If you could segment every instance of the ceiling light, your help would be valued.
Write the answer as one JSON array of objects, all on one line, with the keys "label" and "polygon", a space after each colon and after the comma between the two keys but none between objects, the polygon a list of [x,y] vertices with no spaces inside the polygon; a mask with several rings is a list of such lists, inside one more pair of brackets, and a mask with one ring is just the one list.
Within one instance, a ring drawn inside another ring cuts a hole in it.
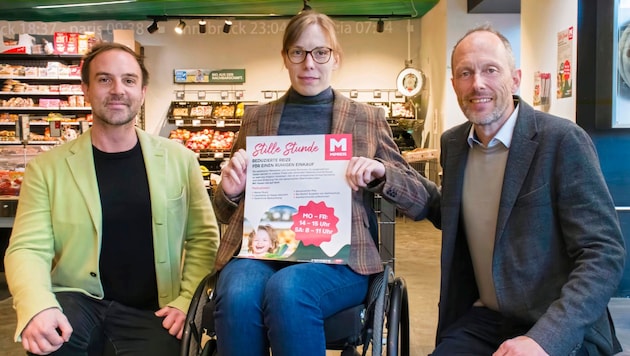
[{"label": "ceiling light", "polygon": [[203,19],[199,21],[199,32],[202,34],[206,33],[206,21],[207,20]]},{"label": "ceiling light", "polygon": [[147,31],[151,34],[152,34],[157,31],[159,27],[158,28],[158,23],[156,19],[154,19],[152,23],[152,24],[147,27]]},{"label": "ceiling light", "polygon": [[377,23],[377,25],[376,29],[378,33],[382,33],[384,30],[384,21],[381,19],[379,19]]},{"label": "ceiling light", "polygon": [[301,12],[304,11],[312,10],[312,9],[308,4],[309,0],[303,0],[303,7],[301,11]]},{"label": "ceiling light", "polygon": [[137,0],[119,0],[117,1],[105,1],[101,2],[81,3],[60,4],[56,5],[43,5],[35,6],[32,8],[37,9],[62,8],[75,7],[82,7],[93,6],[108,5],[134,2]]},{"label": "ceiling light", "polygon": [[232,21],[230,20],[225,20],[225,22],[223,28],[223,32],[225,33],[229,33],[231,29],[232,23]]},{"label": "ceiling light", "polygon": [[175,30],[176,33],[181,34],[183,33],[185,26],[186,28],[186,23],[182,20],[180,19],[179,23],[176,25]]}]

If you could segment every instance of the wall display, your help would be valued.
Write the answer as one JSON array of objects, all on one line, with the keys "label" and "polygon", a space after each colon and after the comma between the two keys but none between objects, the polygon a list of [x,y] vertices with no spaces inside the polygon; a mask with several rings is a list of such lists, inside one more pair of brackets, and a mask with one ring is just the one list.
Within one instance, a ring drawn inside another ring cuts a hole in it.
[{"label": "wall display", "polygon": [[557,84],[557,99],[571,97],[572,95],[573,80],[571,74],[573,65],[575,62],[573,57],[574,30],[572,26],[567,29],[557,33],[558,42],[558,57],[557,61],[558,65]]},{"label": "wall display", "polygon": [[81,121],[91,121],[91,107],[83,95],[80,83],[79,65],[81,57],[77,55],[71,56],[11,54],[0,55],[0,110],[0,144],[58,144],[74,138],[82,131]]},{"label": "wall display", "polygon": [[213,71],[208,69],[174,69],[174,83],[186,83],[191,84],[195,83],[204,84],[241,84],[245,83],[245,69],[226,69]]},{"label": "wall display", "polygon": [[167,116],[169,123],[177,127],[170,131],[169,138],[181,143],[191,150],[197,153],[201,165],[211,172],[219,172],[221,164],[230,157],[230,151],[239,131],[246,102],[191,101],[178,100],[171,103]]},{"label": "wall display", "polygon": [[596,87],[596,127],[602,129],[614,128],[618,129],[630,128],[630,104],[630,8],[620,6],[620,0],[597,1],[598,8],[597,12],[598,22],[605,25],[597,26],[597,32]]},{"label": "wall display", "polygon": [[630,110],[630,9],[626,8],[620,8],[618,20],[620,24],[618,28],[618,35],[619,39],[618,46],[618,61],[617,66],[618,78],[616,87],[617,91],[617,95],[614,114],[613,127],[621,127],[630,128],[630,117],[628,113]]}]

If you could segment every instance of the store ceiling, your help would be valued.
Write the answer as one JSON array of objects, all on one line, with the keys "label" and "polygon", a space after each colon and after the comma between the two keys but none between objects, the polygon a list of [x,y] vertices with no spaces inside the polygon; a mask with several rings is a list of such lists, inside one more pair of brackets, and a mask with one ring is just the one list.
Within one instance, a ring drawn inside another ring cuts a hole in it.
[{"label": "store ceiling", "polygon": [[[157,1],[149,0],[137,0],[124,3],[112,3],[105,5],[79,6],[54,8],[35,8],[44,5],[107,3],[112,1],[80,0],[11,0],[9,1],[0,1],[0,20],[42,21],[47,22],[112,20],[146,20],[150,17],[160,16],[177,17],[209,15],[220,16],[234,15],[241,17],[248,15],[265,18],[272,14],[283,17],[293,16],[303,8],[303,0],[176,0]],[[410,18],[420,18],[430,10],[439,0],[310,0],[307,4],[317,11],[338,17],[349,16],[358,19],[362,17],[385,16]]]}]

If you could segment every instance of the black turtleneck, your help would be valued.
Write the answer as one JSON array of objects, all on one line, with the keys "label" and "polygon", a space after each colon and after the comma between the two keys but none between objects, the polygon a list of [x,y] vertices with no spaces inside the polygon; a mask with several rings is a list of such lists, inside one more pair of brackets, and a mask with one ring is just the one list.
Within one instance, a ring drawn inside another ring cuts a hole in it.
[{"label": "black turtleneck", "polygon": [[288,90],[288,98],[283,111],[280,122],[278,131],[278,135],[328,134],[331,132],[334,95],[331,86],[318,95],[312,96],[303,96],[298,93],[292,88]]}]

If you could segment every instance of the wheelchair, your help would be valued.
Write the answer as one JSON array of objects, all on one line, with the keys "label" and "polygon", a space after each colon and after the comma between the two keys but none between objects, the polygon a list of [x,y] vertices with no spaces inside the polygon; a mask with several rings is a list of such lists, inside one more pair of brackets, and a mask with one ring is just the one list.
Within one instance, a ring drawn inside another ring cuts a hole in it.
[{"label": "wheelchair", "polygon": [[[373,216],[370,217],[372,232],[380,252],[384,267],[383,272],[370,276],[369,290],[365,300],[362,304],[346,309],[324,320],[324,325],[327,350],[340,350],[342,356],[367,355],[370,350],[372,355],[405,356],[409,355],[409,319],[408,298],[406,284],[403,278],[394,276],[394,238],[396,211],[395,206],[378,196],[371,197]],[[214,288],[219,277],[217,273],[210,273],[201,282],[194,293],[185,322],[180,356],[202,356],[217,355],[217,341],[214,326]],[[357,352],[360,346],[363,353]]]}]

